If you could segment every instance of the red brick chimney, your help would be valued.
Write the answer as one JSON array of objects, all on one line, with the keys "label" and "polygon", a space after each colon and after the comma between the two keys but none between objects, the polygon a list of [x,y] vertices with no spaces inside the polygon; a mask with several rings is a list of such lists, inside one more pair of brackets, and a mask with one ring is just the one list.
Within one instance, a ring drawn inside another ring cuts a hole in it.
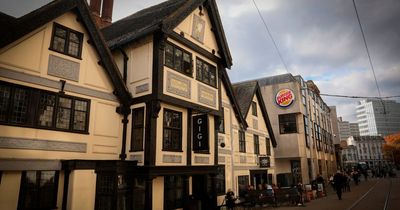
[{"label": "red brick chimney", "polygon": [[101,0],[90,0],[90,9],[93,17],[97,25],[99,26],[101,25],[100,12],[101,4]]},{"label": "red brick chimney", "polygon": [[[111,24],[112,18],[113,4],[113,0],[90,0],[90,9],[93,17],[99,27],[102,28]],[[101,13],[100,15],[100,10],[102,7]]]},{"label": "red brick chimney", "polygon": [[103,0],[102,14],[101,19],[103,23],[103,26],[107,26],[111,24],[112,19],[113,3],[114,0]]}]

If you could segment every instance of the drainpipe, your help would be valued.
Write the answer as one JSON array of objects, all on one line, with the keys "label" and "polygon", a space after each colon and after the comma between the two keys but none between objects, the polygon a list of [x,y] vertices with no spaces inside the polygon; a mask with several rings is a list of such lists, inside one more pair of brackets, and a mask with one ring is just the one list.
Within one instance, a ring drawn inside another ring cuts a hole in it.
[{"label": "drainpipe", "polygon": [[126,85],[127,79],[127,65],[128,65],[127,63],[129,59],[129,58],[126,53],[122,48],[119,48],[119,51],[122,53],[124,61],[123,68],[123,79]]},{"label": "drainpipe", "polygon": [[130,109],[129,106],[125,105],[121,105],[121,106],[117,108],[117,113],[118,113],[123,115],[123,121],[122,119],[123,126],[122,137],[122,141],[121,152],[119,156],[122,161],[124,161],[125,160],[127,156],[126,151],[126,143],[127,131],[127,127],[128,121],[129,123],[128,117],[130,113]]}]

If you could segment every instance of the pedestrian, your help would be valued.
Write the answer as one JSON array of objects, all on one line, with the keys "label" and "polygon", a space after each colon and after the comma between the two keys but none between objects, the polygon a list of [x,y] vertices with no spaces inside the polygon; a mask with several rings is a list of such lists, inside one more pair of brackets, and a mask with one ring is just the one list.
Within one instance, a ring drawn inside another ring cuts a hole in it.
[{"label": "pedestrian", "polygon": [[323,174],[318,174],[316,180],[317,184],[322,184],[322,189],[323,187],[322,191],[326,196],[325,181],[322,175]]},{"label": "pedestrian", "polygon": [[230,189],[229,188],[225,196],[226,206],[228,210],[233,210],[235,206],[235,202],[236,200],[234,192]]},{"label": "pedestrian", "polygon": [[303,197],[303,193],[304,191],[303,184],[300,182],[299,181],[296,187],[297,187],[297,205],[300,206],[304,206]]},{"label": "pedestrian", "polygon": [[333,180],[335,187],[336,193],[338,197],[339,200],[342,200],[342,191],[343,185],[345,181],[345,177],[342,174],[340,170],[338,170],[336,174],[334,176]]}]

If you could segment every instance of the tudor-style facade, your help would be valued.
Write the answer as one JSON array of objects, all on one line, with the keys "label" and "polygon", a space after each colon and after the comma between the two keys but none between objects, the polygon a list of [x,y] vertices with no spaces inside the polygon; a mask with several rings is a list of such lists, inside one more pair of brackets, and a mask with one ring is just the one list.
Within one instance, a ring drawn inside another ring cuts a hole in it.
[{"label": "tudor-style facade", "polygon": [[[144,190],[145,209],[179,209],[186,205],[189,195],[193,195],[194,202],[202,202],[202,209],[212,209],[216,207],[218,188],[225,179],[221,174],[224,170],[224,165],[218,165],[218,127],[222,115],[221,92],[222,75],[232,64],[215,0],[197,0],[191,1],[171,0],[149,8],[122,19],[103,29],[103,33],[129,89],[133,96],[131,100],[132,119],[128,133],[127,150],[127,160],[138,161],[137,173],[146,180]],[[226,189],[218,189],[224,193]]]},{"label": "tudor-style facade", "polygon": [[240,197],[243,197],[248,185],[252,186],[257,190],[265,189],[265,184],[271,185],[276,183],[276,167],[274,149],[276,146],[276,141],[264,101],[260,88],[257,81],[250,81],[233,84],[233,89],[242,114],[245,118],[248,125],[247,129],[244,130],[234,126],[232,126],[234,136],[233,159],[233,176],[235,177],[233,188]]},{"label": "tudor-style facade", "polygon": [[[38,207],[48,209],[177,209],[200,204],[205,209],[214,209],[223,202],[223,195],[229,187],[237,192],[246,175],[253,185],[263,183],[265,170],[253,170],[259,167],[258,156],[268,157],[267,137],[271,139],[271,147],[276,145],[267,114],[258,86],[253,86],[250,105],[238,102],[226,71],[232,64],[230,55],[215,0],[171,0],[143,10],[109,25],[111,0],[103,0],[103,17],[99,17],[101,0],[90,0],[90,8],[84,0],[56,0],[20,18],[16,18],[0,13],[0,21],[7,24],[2,25],[2,39],[0,43],[0,94],[2,106],[0,112],[0,178],[0,209],[29,209]],[[272,148],[268,174],[275,174]],[[100,32],[96,24],[103,27]]]},{"label": "tudor-style facade", "polygon": [[[0,101],[1,105],[0,122],[0,209],[94,209],[96,201],[96,179],[99,183],[99,170],[104,164],[118,168],[123,133],[123,124],[124,114],[115,112],[129,104],[130,95],[125,85],[109,50],[91,17],[91,13],[85,1],[75,0],[57,0],[17,19],[1,13],[2,25],[0,47]],[[122,163],[129,166],[137,165],[135,161]],[[112,199],[104,197],[103,201],[113,203]]]}]

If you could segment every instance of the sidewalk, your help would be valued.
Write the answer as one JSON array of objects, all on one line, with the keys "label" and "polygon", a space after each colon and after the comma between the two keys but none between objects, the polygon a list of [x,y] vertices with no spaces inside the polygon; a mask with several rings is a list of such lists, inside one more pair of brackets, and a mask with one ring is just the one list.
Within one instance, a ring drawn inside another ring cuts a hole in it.
[{"label": "sidewalk", "polygon": [[[335,191],[333,191],[332,187],[328,186],[327,191],[328,196],[321,198],[315,199],[305,203],[305,206],[286,206],[276,208],[282,210],[294,210],[298,209],[317,210],[344,210],[351,206],[355,202],[371,188],[378,181],[375,179],[370,179],[367,181],[362,180],[358,186],[351,185],[351,192],[343,192],[342,200],[338,200],[337,196]],[[273,207],[267,207],[266,209],[270,209]]]}]

